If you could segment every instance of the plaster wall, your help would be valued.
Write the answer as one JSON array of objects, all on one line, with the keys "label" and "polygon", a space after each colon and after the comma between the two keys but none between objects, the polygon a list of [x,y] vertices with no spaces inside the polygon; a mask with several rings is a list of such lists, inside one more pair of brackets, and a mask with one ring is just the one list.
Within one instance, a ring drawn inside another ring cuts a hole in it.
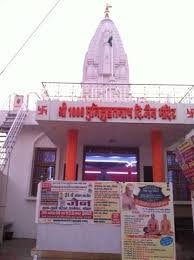
[{"label": "plaster wall", "polygon": [[[94,224],[69,225],[49,224],[37,224],[37,235],[36,248],[39,250],[51,250],[79,252],[118,253],[122,252],[121,251],[121,246],[120,237],[121,229],[120,225]],[[82,238],[84,233],[84,239]]]},{"label": "plaster wall", "polygon": [[151,146],[140,146],[139,149],[139,159],[140,165],[139,163],[140,177],[140,181],[144,181],[144,166],[152,166],[152,159],[151,150]]},{"label": "plaster wall", "polygon": [[0,111],[0,125],[3,123],[6,117],[8,111]]},{"label": "plaster wall", "polygon": [[8,175],[7,200],[7,204],[5,216],[6,221],[9,221],[13,222],[13,229],[15,237],[28,238],[34,238],[36,237],[35,214],[35,205],[36,199],[30,196],[30,190],[32,170],[33,160],[34,146],[39,147],[52,147],[54,146],[50,140],[46,137],[42,135],[40,129],[33,129],[24,127],[18,137],[12,152],[9,164]]}]

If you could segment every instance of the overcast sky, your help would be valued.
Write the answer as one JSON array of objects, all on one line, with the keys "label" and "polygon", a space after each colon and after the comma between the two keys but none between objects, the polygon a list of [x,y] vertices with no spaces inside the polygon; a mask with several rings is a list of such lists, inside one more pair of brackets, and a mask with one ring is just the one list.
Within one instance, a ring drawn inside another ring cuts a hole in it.
[{"label": "overcast sky", "polygon": [[[123,44],[128,57],[130,80],[131,83],[177,83],[194,84],[194,0],[111,0],[112,8],[110,15],[120,33]],[[35,91],[40,92],[41,85],[40,81],[49,81],[80,82],[82,78],[82,70],[84,57],[91,39],[97,27],[104,15],[105,3],[108,1],[100,0],[62,0],[52,13],[12,63],[0,77],[1,96],[0,110],[1,108],[2,98],[13,92],[20,94],[27,93],[30,91]],[[21,46],[30,34],[57,0],[0,0],[0,72],[14,54]]]}]

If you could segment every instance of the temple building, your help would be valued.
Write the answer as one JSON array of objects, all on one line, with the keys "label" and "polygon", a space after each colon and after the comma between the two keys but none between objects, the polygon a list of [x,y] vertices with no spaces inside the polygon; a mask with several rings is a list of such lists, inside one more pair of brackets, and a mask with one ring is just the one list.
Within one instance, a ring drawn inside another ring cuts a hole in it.
[{"label": "temple building", "polygon": [[36,111],[29,111],[25,97],[16,95],[13,107],[6,111],[0,111],[1,138],[0,177],[1,188],[0,192],[1,200],[0,217],[13,224],[14,237],[36,238],[35,212],[37,187],[40,181],[56,179],[63,180],[96,180],[124,182],[160,182],[164,181],[173,183],[175,218],[176,228],[189,229],[192,221],[190,194],[187,181],[176,161],[174,150],[179,142],[193,129],[194,107],[194,100],[188,93],[189,86],[150,85],[146,84],[138,85],[130,84],[130,68],[121,37],[114,23],[110,17],[108,6],[105,12],[105,16],[99,24],[86,53],[83,65],[83,76],[80,83],[74,84],[67,83],[44,82],[42,88],[42,98],[37,101]]}]

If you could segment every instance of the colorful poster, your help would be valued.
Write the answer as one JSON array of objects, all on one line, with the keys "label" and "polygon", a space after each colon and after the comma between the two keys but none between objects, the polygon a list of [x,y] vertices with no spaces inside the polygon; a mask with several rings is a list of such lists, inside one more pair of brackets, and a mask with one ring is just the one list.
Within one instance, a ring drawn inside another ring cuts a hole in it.
[{"label": "colorful poster", "polygon": [[194,189],[194,136],[192,136],[179,145],[176,150],[176,157],[179,164],[185,176],[189,181],[190,185],[190,189]]},{"label": "colorful poster", "polygon": [[191,193],[191,200],[192,210],[193,224],[193,232],[194,230],[194,190],[192,190]]},{"label": "colorful poster", "polygon": [[15,95],[14,99],[13,110],[19,110],[22,106],[24,102],[24,96],[22,95]]},{"label": "colorful poster", "polygon": [[121,222],[122,244],[122,260],[136,259],[141,260],[149,260],[153,259],[157,260],[166,259],[176,259],[175,254],[175,238],[173,206],[172,187],[170,187],[165,183],[143,183],[122,183],[121,206]]},{"label": "colorful poster", "polygon": [[115,224],[120,224],[120,188],[119,184],[115,182],[110,182],[108,181],[102,182],[99,181],[94,183],[94,223]]},{"label": "colorful poster", "polygon": [[77,182],[59,181],[51,181],[43,182],[42,185],[40,197],[39,216],[38,223],[51,223],[66,224],[70,224],[91,223],[93,220],[93,208],[92,204],[93,194],[93,183],[85,182]]}]

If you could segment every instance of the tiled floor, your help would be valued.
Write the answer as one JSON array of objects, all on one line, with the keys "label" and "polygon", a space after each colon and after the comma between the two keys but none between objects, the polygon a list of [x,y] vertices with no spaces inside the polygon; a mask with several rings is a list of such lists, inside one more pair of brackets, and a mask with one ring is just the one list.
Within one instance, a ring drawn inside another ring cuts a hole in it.
[{"label": "tiled floor", "polygon": [[[14,239],[10,240],[4,241],[3,245],[0,246],[0,260],[33,260],[33,259],[30,255],[31,253],[31,249],[35,247],[35,240],[29,239]],[[188,237],[182,236],[179,240],[179,244],[177,244],[177,260],[194,260],[194,239],[192,234],[190,237]],[[37,258],[37,260],[40,260],[40,258]],[[55,259],[49,259],[52,260],[57,260]]]},{"label": "tiled floor", "polygon": [[11,239],[13,240],[8,240],[4,241],[3,245],[1,245],[0,250],[0,260],[30,260],[34,259],[30,256],[31,254],[31,250],[34,246],[35,248],[35,240],[29,239]]}]

